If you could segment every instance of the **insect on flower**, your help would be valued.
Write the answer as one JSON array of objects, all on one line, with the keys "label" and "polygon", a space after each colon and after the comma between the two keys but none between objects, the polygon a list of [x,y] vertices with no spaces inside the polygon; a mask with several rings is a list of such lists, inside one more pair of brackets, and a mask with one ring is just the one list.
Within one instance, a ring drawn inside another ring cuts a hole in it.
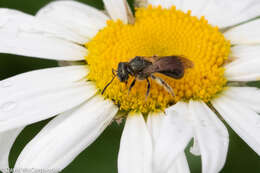
[{"label": "insect on flower", "polygon": [[113,81],[116,76],[117,76],[120,81],[120,82],[124,82],[127,84],[129,77],[129,75],[134,76],[134,80],[132,81],[128,90],[130,92],[132,88],[135,84],[137,79],[140,80],[146,80],[148,85],[147,86],[146,98],[149,94],[151,85],[149,80],[149,76],[150,77],[163,87],[173,96],[174,96],[174,94],[173,90],[170,85],[167,84],[163,79],[159,77],[154,75],[154,73],[160,73],[173,78],[176,79],[181,79],[184,75],[185,69],[190,68],[194,66],[193,62],[188,59],[181,56],[155,56],[149,57],[141,56],[137,56],[128,62],[119,62],[117,70],[112,69],[113,77],[111,81],[105,86],[102,92],[102,94],[104,93],[107,88]]}]

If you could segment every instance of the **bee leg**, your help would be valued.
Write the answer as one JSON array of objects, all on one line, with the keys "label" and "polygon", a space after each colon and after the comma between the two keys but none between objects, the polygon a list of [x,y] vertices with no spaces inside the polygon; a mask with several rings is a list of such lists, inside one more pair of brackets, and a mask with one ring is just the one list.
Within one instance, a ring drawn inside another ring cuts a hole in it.
[{"label": "bee leg", "polygon": [[150,89],[151,85],[149,80],[150,79],[146,78],[147,82],[147,87],[146,98],[146,100],[149,95],[150,91]]},{"label": "bee leg", "polygon": [[172,87],[168,85],[164,80],[159,77],[152,75],[151,74],[151,78],[155,80],[158,84],[162,86],[174,97],[175,95],[172,88],[170,88]]},{"label": "bee leg", "polygon": [[134,78],[134,79],[130,85],[129,89],[128,90],[128,94],[129,94],[132,88],[135,84],[136,80],[136,78]]}]

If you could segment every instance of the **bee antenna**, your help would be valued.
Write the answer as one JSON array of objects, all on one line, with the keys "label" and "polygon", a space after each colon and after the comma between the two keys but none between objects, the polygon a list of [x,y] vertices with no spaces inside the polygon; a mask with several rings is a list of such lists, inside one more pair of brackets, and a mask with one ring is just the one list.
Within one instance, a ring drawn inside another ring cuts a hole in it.
[{"label": "bee antenna", "polygon": [[101,93],[103,95],[108,86],[112,83],[115,77],[115,74],[112,79],[104,88]]},{"label": "bee antenna", "polygon": [[116,76],[116,72],[115,74],[116,71],[113,69],[112,68],[113,77],[109,83],[105,86],[101,93],[103,95],[108,86],[111,84]]}]

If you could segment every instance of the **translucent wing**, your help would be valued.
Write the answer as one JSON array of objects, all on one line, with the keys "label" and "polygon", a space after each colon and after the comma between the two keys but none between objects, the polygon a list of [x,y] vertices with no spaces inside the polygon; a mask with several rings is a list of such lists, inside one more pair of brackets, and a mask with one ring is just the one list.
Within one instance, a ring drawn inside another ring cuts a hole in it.
[{"label": "translucent wing", "polygon": [[179,56],[166,56],[162,57],[151,57],[151,62],[153,62],[153,65],[149,66],[145,69],[144,68],[144,73],[161,73],[170,77],[172,77],[178,79],[182,78],[184,74],[185,69],[194,67],[193,62],[186,58]]}]

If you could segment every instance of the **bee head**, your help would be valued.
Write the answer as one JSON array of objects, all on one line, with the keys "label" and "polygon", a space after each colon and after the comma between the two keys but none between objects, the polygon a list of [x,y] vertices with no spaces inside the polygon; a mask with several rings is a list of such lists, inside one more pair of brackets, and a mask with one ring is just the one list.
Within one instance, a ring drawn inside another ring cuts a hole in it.
[{"label": "bee head", "polygon": [[129,78],[128,63],[124,62],[120,62],[118,65],[117,73],[118,79],[119,77],[120,82],[127,82],[128,78]]}]

